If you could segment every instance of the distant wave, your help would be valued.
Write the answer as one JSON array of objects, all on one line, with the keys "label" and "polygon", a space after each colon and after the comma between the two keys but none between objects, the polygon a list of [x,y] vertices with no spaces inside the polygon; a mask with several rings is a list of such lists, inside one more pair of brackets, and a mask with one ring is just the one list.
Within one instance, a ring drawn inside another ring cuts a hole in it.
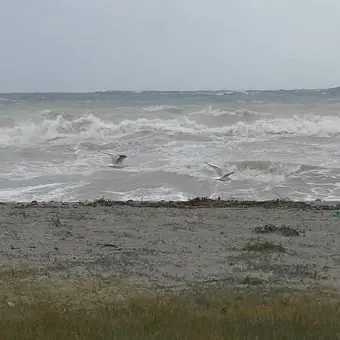
[{"label": "distant wave", "polygon": [[54,99],[58,98],[63,99],[82,97],[86,96],[90,97],[94,96],[95,97],[101,96],[105,97],[127,95],[137,96],[160,95],[178,96],[179,95],[187,96],[196,95],[225,97],[243,95],[247,96],[279,95],[285,95],[290,94],[294,95],[319,94],[323,93],[325,94],[340,95],[340,87],[323,88],[309,89],[304,88],[298,89],[290,88],[292,89],[286,89],[272,90],[268,89],[260,90],[253,89],[241,90],[230,89],[208,90],[100,90],[89,92],[74,92],[70,93],[56,92],[13,93],[0,93],[1,97],[7,99],[13,99],[14,97],[24,99],[36,98],[37,99]]},{"label": "distant wave", "polygon": [[183,109],[175,106],[176,105],[151,105],[153,106],[148,106],[143,108],[143,111],[150,112],[160,112],[164,111],[172,113],[176,113],[183,112]]},{"label": "distant wave", "polygon": [[[266,116],[271,115],[268,113],[260,112],[248,109],[238,109],[234,110],[226,108],[223,108],[213,109],[210,106],[207,110],[198,113],[203,114],[214,116],[216,117],[227,116],[237,116],[241,117],[254,116]],[[195,113],[191,114],[194,115]]]}]

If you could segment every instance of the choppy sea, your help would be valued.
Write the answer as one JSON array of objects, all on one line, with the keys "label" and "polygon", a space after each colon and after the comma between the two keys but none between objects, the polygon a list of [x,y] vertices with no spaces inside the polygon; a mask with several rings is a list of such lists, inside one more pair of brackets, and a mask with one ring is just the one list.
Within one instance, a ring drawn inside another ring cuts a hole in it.
[{"label": "choppy sea", "polygon": [[[186,200],[197,196],[220,197],[224,199],[243,199],[260,200],[281,198],[295,200],[340,200],[340,88],[322,90],[258,91],[235,92],[231,91],[167,92],[121,92],[0,94],[0,201],[13,201],[50,200],[59,201],[90,200],[102,197],[118,200]],[[228,182],[215,181],[215,172],[206,165],[205,161],[216,163],[228,171],[236,171]],[[108,166],[111,160],[99,151],[127,154],[124,169],[113,169]]]}]

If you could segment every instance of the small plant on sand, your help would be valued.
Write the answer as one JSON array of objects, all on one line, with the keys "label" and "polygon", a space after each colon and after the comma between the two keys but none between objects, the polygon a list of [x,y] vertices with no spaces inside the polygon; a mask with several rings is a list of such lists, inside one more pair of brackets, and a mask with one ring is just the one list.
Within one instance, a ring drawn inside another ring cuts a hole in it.
[{"label": "small plant on sand", "polygon": [[261,279],[256,277],[246,276],[240,283],[243,285],[250,285],[254,286],[264,284],[265,282]]},{"label": "small plant on sand", "polygon": [[280,229],[280,231],[282,235],[287,237],[294,236],[298,236],[300,235],[299,231],[298,231],[290,226],[288,225],[282,225]]},{"label": "small plant on sand", "polygon": [[262,227],[257,227],[253,230],[254,232],[259,234],[274,233],[279,233],[286,237],[297,236],[301,235],[300,234],[297,230],[291,227],[286,225],[282,225],[281,227],[279,227],[273,224],[268,223],[270,224],[266,224]]},{"label": "small plant on sand", "polygon": [[285,249],[282,245],[273,243],[274,242],[255,240],[251,240],[244,246],[244,250],[251,251],[266,253],[273,252],[283,253],[286,251]]},{"label": "small plant on sand", "polygon": [[273,233],[277,232],[277,228],[278,229],[274,224],[266,224],[262,227],[257,227],[253,230],[254,232],[259,234],[264,233]]},{"label": "small plant on sand", "polygon": [[51,220],[51,224],[56,227],[57,227],[57,228],[61,226],[62,224],[58,215],[57,215]]}]

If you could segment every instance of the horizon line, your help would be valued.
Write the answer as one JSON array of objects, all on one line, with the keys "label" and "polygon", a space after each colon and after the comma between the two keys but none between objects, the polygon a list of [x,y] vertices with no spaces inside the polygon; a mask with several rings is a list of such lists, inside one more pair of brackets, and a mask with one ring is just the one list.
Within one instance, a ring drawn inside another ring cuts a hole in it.
[{"label": "horizon line", "polygon": [[203,89],[181,90],[171,89],[163,90],[159,89],[137,90],[138,89],[132,90],[133,89],[128,90],[124,89],[116,90],[103,90],[81,91],[45,91],[47,92],[39,91],[29,91],[7,92],[0,92],[0,94],[8,95],[15,94],[80,94],[101,93],[120,92],[133,93],[158,92],[162,93],[166,92],[170,92],[174,93],[179,92],[187,93],[198,92],[231,92],[235,93],[254,92],[267,92],[290,91],[316,91],[340,89],[340,85],[336,86],[324,88],[288,88],[266,89],[243,89],[245,90],[237,89]]}]

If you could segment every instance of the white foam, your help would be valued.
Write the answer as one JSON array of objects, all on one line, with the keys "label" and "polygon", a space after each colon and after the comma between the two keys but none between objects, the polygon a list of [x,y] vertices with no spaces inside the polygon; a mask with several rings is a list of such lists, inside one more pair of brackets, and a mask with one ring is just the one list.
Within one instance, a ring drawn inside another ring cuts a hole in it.
[{"label": "white foam", "polygon": [[104,193],[104,197],[109,199],[122,200],[127,200],[131,199],[133,200],[156,201],[164,200],[168,201],[170,200],[181,201],[185,201],[189,198],[182,193],[179,192],[172,188],[162,186],[157,188],[143,188],[132,190],[128,192],[106,191]]},{"label": "white foam", "polygon": [[20,201],[25,202],[35,200],[43,201],[56,200],[62,200],[69,201],[73,200],[76,196],[76,190],[86,184],[84,181],[80,181],[76,183],[54,183],[42,184],[17,188],[5,189],[0,190],[0,201]]},{"label": "white foam", "polygon": [[244,109],[230,110],[232,109],[226,110],[228,109],[218,109],[212,110],[212,109],[208,111],[208,114],[216,117],[227,116],[236,116],[240,117],[257,116],[267,116],[271,115],[269,113],[254,111],[255,110]]},{"label": "white foam", "polygon": [[177,106],[169,105],[151,105],[153,106],[148,106],[143,108],[144,111],[149,112],[157,112],[171,109],[175,109],[176,107]]},{"label": "white foam", "polygon": [[55,175],[60,176],[76,175],[85,176],[89,176],[99,169],[102,164],[98,164],[98,158],[94,153],[85,158],[82,158],[67,160],[60,162],[47,161],[43,162],[39,161],[29,161],[31,162],[23,161],[15,162],[10,168],[8,165],[8,170],[4,170],[0,172],[0,179],[5,179],[15,181],[28,180],[33,179],[38,177]]}]

